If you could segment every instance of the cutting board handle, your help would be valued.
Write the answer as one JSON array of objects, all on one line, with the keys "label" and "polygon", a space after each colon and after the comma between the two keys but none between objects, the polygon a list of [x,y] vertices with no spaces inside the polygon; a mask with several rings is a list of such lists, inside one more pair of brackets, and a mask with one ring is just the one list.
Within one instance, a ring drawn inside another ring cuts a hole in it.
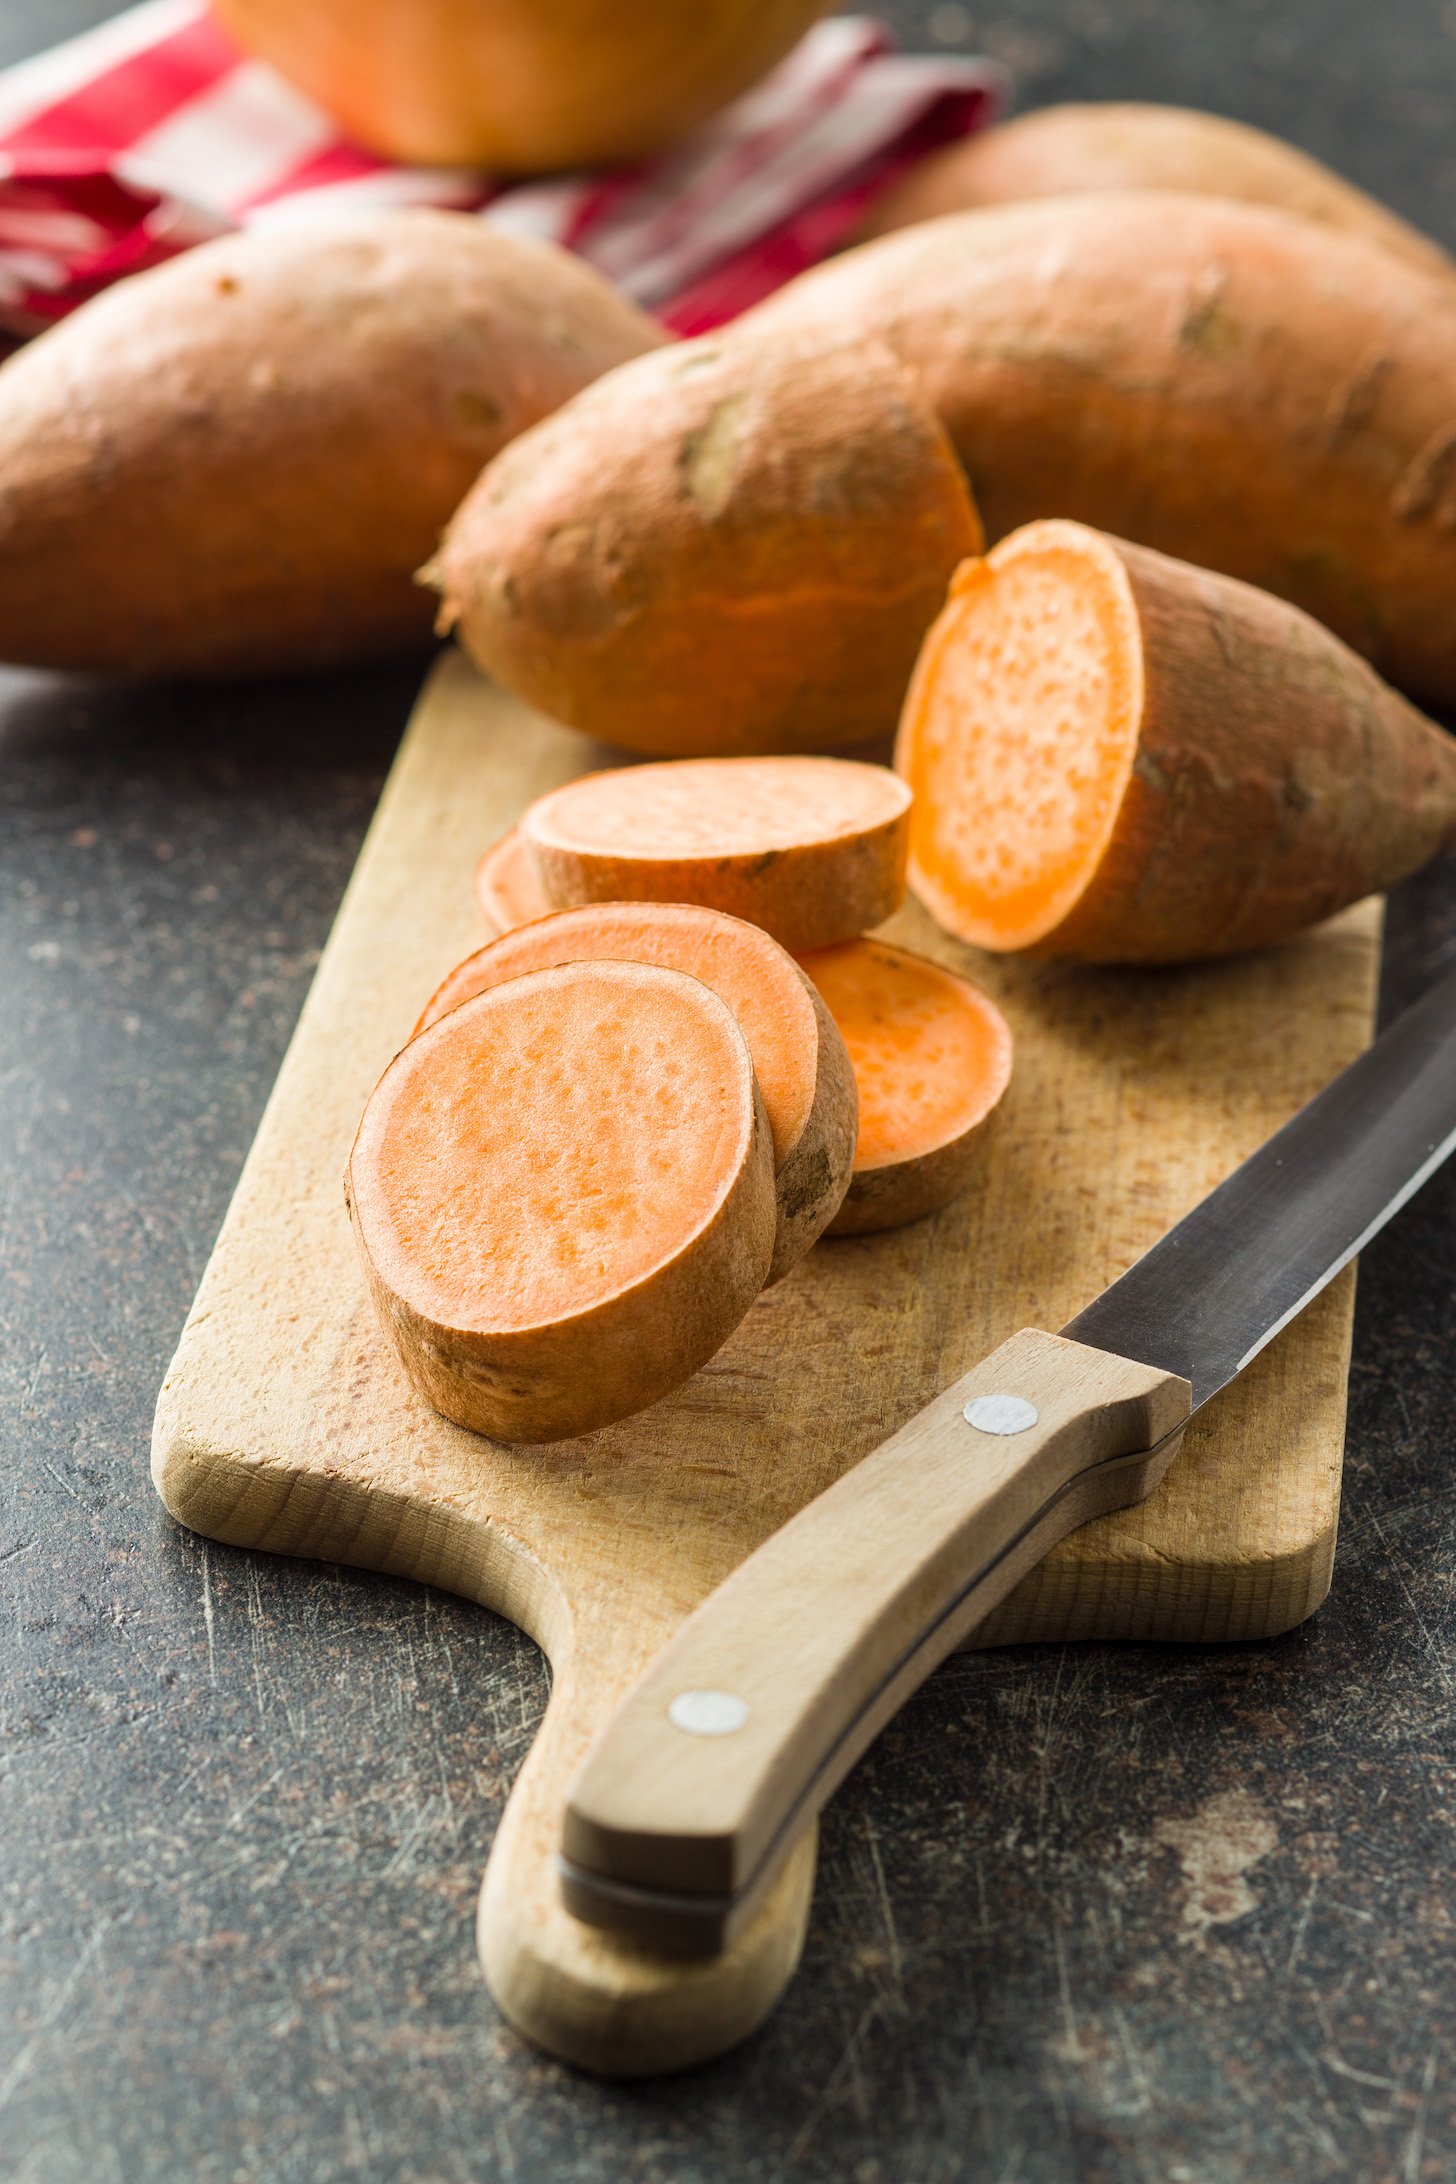
[{"label": "cutting board handle", "polygon": [[565,1904],[580,1918],[660,1950],[699,1956],[727,1947],[749,1918],[794,1842],[893,1712],[1056,1541],[1091,1517],[1140,1499],[1163,1475],[1191,1410],[1191,1390],[1183,1378],[1036,1330],[1022,1330],[781,1528],[708,1597],[630,1691],[588,1753],[569,1800],[561,1844]]}]

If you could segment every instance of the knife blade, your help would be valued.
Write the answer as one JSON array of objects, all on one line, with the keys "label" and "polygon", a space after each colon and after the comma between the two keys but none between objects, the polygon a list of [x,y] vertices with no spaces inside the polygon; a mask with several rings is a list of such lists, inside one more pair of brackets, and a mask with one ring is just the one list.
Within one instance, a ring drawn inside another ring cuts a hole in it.
[{"label": "knife blade", "polygon": [[1192,1413],[1226,1386],[1372,1238],[1456,1148],[1456,969],[1437,982],[1356,1060],[1057,1335],[1025,1329],[942,1394],[771,1537],[701,1605],[627,1695],[588,1753],[568,1801],[559,1862],[563,1899],[577,1917],[672,1954],[700,1955],[726,1947],[754,1912],[797,1836],[902,1702],[1060,1538],[1090,1518],[1142,1498],[1163,1475]]}]

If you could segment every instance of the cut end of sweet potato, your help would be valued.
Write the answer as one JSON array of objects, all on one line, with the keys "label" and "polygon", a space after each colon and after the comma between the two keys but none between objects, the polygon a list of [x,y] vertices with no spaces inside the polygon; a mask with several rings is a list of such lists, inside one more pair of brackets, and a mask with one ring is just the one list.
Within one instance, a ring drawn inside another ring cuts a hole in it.
[{"label": "cut end of sweet potato", "polygon": [[537,801],[519,824],[545,892],[559,906],[621,900],[688,902],[714,908],[759,925],[792,950],[828,945],[864,931],[891,914],[903,898],[910,799],[905,783],[883,766],[815,756],[674,760],[585,776]]},{"label": "cut end of sweet potato", "polygon": [[654,1402],[708,1359],[745,1314],[768,1274],[775,1228],[772,1145],[746,1042],[728,1007],[697,980],[653,966],[603,961],[535,971],[479,994],[411,1041],[385,1073],[367,1105],[350,1161],[347,1190],[357,1242],[376,1305],[412,1379],[434,1406],[458,1423],[506,1440],[544,1441],[589,1431]]},{"label": "cut end of sweet potato", "polygon": [[837,1211],[848,1186],[854,1155],[857,1110],[854,1077],[844,1043],[806,975],[770,935],[745,921],[694,905],[621,902],[570,909],[516,927],[459,964],[431,998],[416,1028],[417,1034],[475,995],[528,972],[572,962],[621,961],[654,965],[698,978],[725,1002],[744,1031],[773,1141],[778,1217],[770,1281],[776,1280],[802,1257]]},{"label": "cut end of sweet potato", "polygon": [[1142,652],[1136,603],[1123,565],[1110,543],[1083,526],[1050,520],[1029,525],[957,573],[945,608],[927,637],[906,702],[895,762],[912,790],[910,884],[945,929],[990,950],[1029,948],[1061,925],[1097,870],[1115,826],[1136,755],[1143,700]]},{"label": "cut end of sweet potato", "polygon": [[907,700],[895,761],[913,788],[910,883],[943,927],[987,949],[1028,951],[1095,963],[1184,963],[1281,942],[1409,874],[1456,837],[1456,746],[1310,615],[1249,585],[1068,521],[1038,521],[1004,539],[984,561],[967,565],[928,640]]},{"label": "cut end of sweet potato", "polygon": [[840,1029],[854,1069],[859,1095],[859,1131],[850,1190],[828,1233],[832,1236],[859,1234],[903,1225],[947,1205],[968,1183],[981,1153],[983,1129],[1008,1085],[1012,1063],[1012,1035],[1001,1012],[975,985],[912,952],[881,941],[863,939],[803,956],[802,961]]},{"label": "cut end of sweet potato", "polygon": [[517,830],[513,828],[487,851],[478,862],[474,877],[474,895],[484,921],[496,934],[504,934],[525,923],[548,914],[552,906],[544,894],[533,861]]}]

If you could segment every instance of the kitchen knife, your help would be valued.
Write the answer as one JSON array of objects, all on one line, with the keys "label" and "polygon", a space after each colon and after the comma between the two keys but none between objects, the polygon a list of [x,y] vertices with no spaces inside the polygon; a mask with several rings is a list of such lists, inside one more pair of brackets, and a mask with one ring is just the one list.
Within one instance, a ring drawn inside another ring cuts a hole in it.
[{"label": "kitchen knife", "polygon": [[568,1803],[559,1864],[565,1902],[577,1917],[672,1954],[702,1955],[727,1947],[755,1907],[795,1838],[899,1706],[1058,1540],[1092,1517],[1142,1499],[1166,1471],[1190,1416],[1231,1381],[1374,1236],[1456,1146],[1456,971],[1451,972],[1058,1335],[1028,1329],[1016,1334],[776,1532],[700,1606],[630,1692],[589,1751]]}]

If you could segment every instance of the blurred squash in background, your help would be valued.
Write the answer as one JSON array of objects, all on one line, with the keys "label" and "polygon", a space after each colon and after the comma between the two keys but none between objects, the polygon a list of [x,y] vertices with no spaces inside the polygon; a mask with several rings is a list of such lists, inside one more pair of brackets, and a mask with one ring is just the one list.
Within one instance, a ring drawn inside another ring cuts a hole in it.
[{"label": "blurred squash in background", "polygon": [[782,58],[827,6],[827,0],[215,0],[217,12],[235,37],[329,111],[356,141],[390,158],[424,164],[481,166],[509,174],[632,161],[663,151],[745,90]]}]

